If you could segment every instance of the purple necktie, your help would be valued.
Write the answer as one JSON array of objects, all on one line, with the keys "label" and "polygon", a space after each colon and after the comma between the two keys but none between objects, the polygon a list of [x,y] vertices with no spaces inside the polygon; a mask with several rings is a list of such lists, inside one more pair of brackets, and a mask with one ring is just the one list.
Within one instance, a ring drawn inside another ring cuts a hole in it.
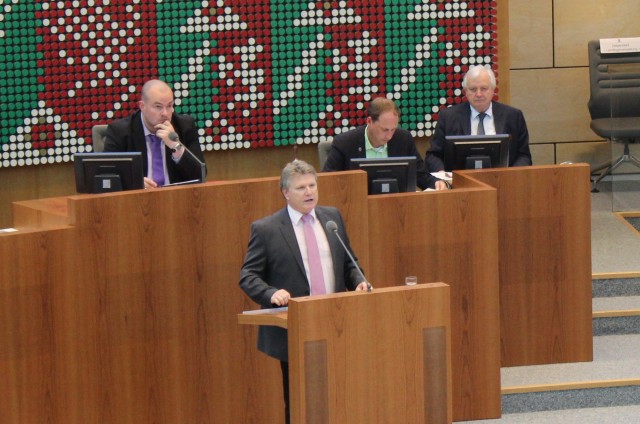
[{"label": "purple necktie", "polygon": [[310,275],[311,295],[315,295],[326,294],[326,290],[320,257],[319,249],[312,222],[313,220],[313,216],[309,214],[302,215],[302,217],[305,240],[307,251],[309,270]]},{"label": "purple necktie", "polygon": [[152,173],[153,179],[159,186],[163,186],[165,182],[164,169],[162,151],[164,144],[160,138],[153,134],[150,134],[149,137],[151,141],[152,169]]}]

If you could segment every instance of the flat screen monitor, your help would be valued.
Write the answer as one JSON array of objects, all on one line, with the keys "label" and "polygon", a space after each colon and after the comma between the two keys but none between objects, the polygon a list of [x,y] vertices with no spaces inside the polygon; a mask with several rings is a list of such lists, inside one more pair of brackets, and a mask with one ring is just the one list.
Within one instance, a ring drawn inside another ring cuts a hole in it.
[{"label": "flat screen monitor", "polygon": [[509,142],[510,138],[509,134],[497,134],[495,135],[472,135],[448,136],[445,138],[444,151],[444,163],[445,171],[465,169],[477,169],[488,168],[507,167],[509,159]]},{"label": "flat screen monitor", "polygon": [[119,152],[95,153],[78,153],[74,155],[74,162],[76,186],[77,193],[100,193],[139,189],[144,188],[144,180],[142,156],[142,152]]},{"label": "flat screen monitor", "polygon": [[416,191],[416,177],[417,179],[416,157],[410,156],[404,157],[372,158],[352,158],[350,162],[351,169],[359,169],[364,170],[367,174],[369,194],[381,194]]}]

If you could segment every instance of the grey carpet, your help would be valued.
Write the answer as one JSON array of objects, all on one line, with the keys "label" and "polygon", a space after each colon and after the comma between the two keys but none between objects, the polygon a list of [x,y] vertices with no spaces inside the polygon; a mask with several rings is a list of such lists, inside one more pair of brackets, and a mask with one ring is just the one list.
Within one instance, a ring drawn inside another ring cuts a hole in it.
[{"label": "grey carpet", "polygon": [[[617,273],[640,273],[640,237],[637,232],[632,230],[618,215],[612,199],[612,194],[607,192],[592,193],[591,197],[592,263],[592,273],[596,274]],[[626,193],[624,204],[631,204],[640,203],[640,192],[636,193]],[[640,211],[640,205],[638,205],[636,211]],[[622,193],[617,196],[622,198]]]},{"label": "grey carpet", "polygon": [[589,408],[526,413],[504,414],[500,419],[468,421],[460,422],[466,424],[604,424],[638,424],[640,421],[640,406],[636,406]]},{"label": "grey carpet", "polygon": [[639,233],[640,231],[640,217],[627,217],[625,218]]},{"label": "grey carpet", "polygon": [[640,296],[640,278],[616,278],[612,279],[595,279],[592,283],[592,296],[595,298],[618,297],[629,296],[631,297]]}]

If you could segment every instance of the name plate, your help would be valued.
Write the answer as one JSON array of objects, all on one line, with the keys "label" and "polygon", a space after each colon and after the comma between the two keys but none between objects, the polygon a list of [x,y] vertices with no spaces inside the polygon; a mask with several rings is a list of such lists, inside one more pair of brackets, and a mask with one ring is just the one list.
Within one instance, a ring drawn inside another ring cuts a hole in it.
[{"label": "name plate", "polygon": [[600,49],[602,54],[629,53],[640,53],[640,37],[636,37],[632,38],[620,38],[600,39]]}]

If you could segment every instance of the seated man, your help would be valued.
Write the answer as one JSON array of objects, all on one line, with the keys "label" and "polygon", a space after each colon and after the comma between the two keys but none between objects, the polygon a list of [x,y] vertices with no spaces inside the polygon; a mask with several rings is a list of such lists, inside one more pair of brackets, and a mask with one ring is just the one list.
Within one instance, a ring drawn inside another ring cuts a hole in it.
[{"label": "seated man", "polygon": [[447,183],[434,177],[427,172],[424,162],[416,148],[415,141],[409,131],[398,128],[400,114],[399,109],[393,101],[383,97],[372,99],[369,105],[366,123],[367,124],[335,136],[322,171],[325,172],[349,170],[351,158],[378,158],[408,156],[415,156],[417,160],[417,184],[421,189],[432,188],[439,190],[447,188]]},{"label": "seated man", "polygon": [[152,188],[168,184],[201,179],[204,160],[200,146],[197,129],[193,117],[174,113],[174,99],[172,90],[165,82],[158,80],[149,80],[143,86],[138,111],[128,117],[117,120],[108,125],[105,137],[104,152],[141,152],[143,157],[145,188]]},{"label": "seated man", "polygon": [[465,75],[462,84],[467,101],[441,111],[426,157],[427,167],[431,173],[444,170],[444,161],[443,154],[445,137],[457,135],[507,134],[511,135],[509,154],[509,166],[526,166],[532,164],[527,126],[523,114],[520,110],[501,103],[492,101],[496,85],[496,78],[492,70],[481,65],[471,67]]}]

